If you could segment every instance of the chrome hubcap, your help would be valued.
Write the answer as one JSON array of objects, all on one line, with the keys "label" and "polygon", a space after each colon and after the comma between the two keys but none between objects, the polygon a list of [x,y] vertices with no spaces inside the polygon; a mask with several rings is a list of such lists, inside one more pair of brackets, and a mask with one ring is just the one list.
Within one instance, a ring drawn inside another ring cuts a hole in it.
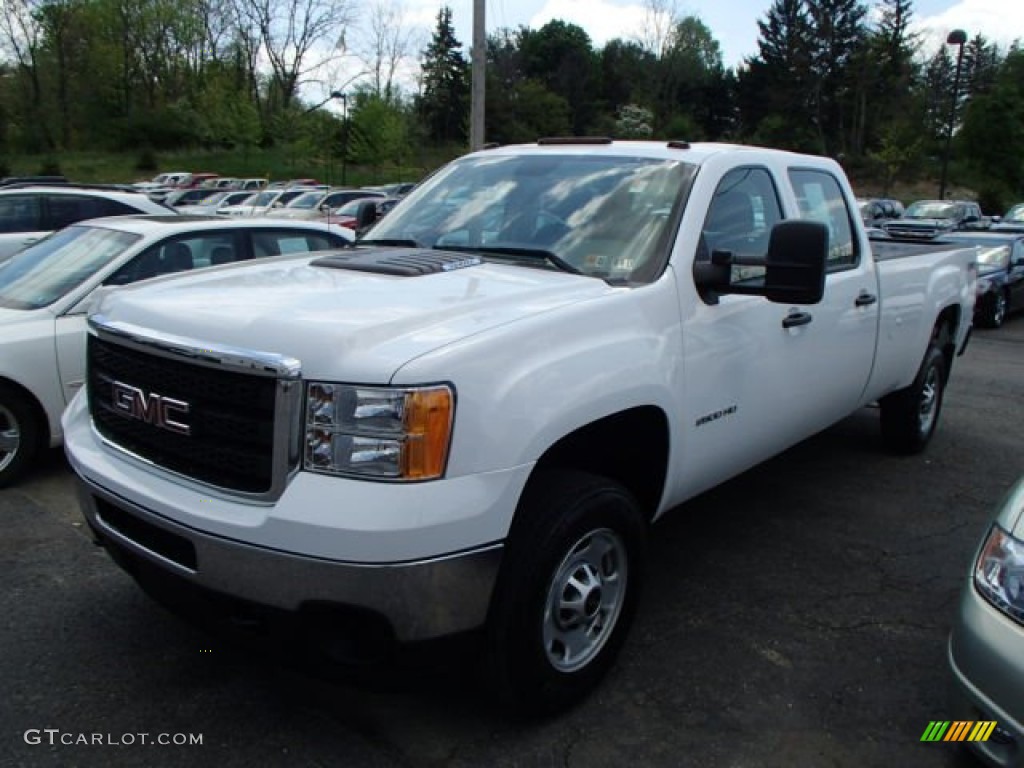
[{"label": "chrome hubcap", "polygon": [[628,565],[625,545],[617,533],[609,529],[600,529],[586,534],[575,543],[557,569],[549,586],[542,627],[543,643],[549,662],[559,671],[572,672],[582,668],[596,656],[612,633],[621,612],[627,583]]},{"label": "chrome hubcap", "polygon": [[4,470],[15,460],[20,442],[20,433],[18,424],[11,411],[0,404],[0,471]]},{"label": "chrome hubcap", "polygon": [[927,434],[931,429],[935,419],[937,406],[941,385],[941,381],[938,369],[934,365],[927,370],[922,389],[919,410],[919,429],[922,434]]}]

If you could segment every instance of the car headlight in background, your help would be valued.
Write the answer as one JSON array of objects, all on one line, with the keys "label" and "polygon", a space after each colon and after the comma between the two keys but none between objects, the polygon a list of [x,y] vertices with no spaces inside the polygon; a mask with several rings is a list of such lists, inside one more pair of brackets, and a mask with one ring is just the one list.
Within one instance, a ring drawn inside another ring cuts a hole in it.
[{"label": "car headlight in background", "polygon": [[974,583],[979,592],[1000,610],[1017,621],[1024,624],[1024,542],[1017,540],[997,525],[993,525],[977,559],[974,572]]},{"label": "car headlight in background", "polygon": [[441,477],[445,468],[452,429],[454,397],[452,389],[446,385],[407,388],[369,387],[311,381],[307,386],[306,403],[304,468],[310,471],[341,475],[394,480],[427,480]]}]

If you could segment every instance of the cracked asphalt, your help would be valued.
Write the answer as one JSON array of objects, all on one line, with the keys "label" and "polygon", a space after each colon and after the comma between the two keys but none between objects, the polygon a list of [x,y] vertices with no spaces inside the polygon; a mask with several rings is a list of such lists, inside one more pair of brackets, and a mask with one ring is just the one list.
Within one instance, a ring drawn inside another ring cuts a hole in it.
[{"label": "cracked asphalt", "polygon": [[[452,651],[415,667],[367,677],[299,668],[278,656],[240,648],[194,629],[154,604],[88,539],[73,499],[69,471],[58,450],[25,483],[0,492],[0,575],[3,579],[0,645],[0,764],[7,766],[702,766],[736,768],[768,766],[970,766],[975,763],[955,746],[918,742],[929,720],[948,719],[946,638],[970,559],[999,497],[1024,470],[1024,316],[995,331],[978,331],[954,369],[938,434],[924,456],[896,458],[881,451],[875,410],[868,409],[684,506],[660,523],[652,540],[646,592],[620,662],[594,696],[558,720],[528,724],[510,722],[479,692],[469,671],[472,655]],[[140,734],[202,734],[202,746],[118,745]],[[60,744],[98,733],[113,744]],[[29,729],[41,730],[39,744],[25,743]],[[45,729],[60,729],[51,746]]]}]

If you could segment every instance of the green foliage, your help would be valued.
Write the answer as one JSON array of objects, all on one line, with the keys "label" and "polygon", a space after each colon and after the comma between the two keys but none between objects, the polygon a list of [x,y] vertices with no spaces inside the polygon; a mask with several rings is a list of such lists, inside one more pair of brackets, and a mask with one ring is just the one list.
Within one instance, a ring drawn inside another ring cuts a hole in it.
[{"label": "green foliage", "polygon": [[625,139],[648,139],[652,137],[653,131],[652,125],[654,116],[651,110],[635,104],[626,104],[620,110],[615,125],[615,137]]},{"label": "green foliage", "polygon": [[158,170],[159,166],[156,154],[152,147],[144,147],[140,152],[138,160],[135,165],[135,170],[146,172],[154,172]]},{"label": "green foliage", "polygon": [[36,175],[47,176],[56,176],[63,175],[59,161],[55,158],[49,157],[45,158],[39,167]]},{"label": "green foliage", "polygon": [[428,137],[437,142],[464,141],[466,137],[469,112],[469,69],[461,50],[462,45],[455,36],[451,8],[445,5],[438,11],[437,24],[430,43],[424,53],[422,63],[422,94],[417,108],[428,128]]}]

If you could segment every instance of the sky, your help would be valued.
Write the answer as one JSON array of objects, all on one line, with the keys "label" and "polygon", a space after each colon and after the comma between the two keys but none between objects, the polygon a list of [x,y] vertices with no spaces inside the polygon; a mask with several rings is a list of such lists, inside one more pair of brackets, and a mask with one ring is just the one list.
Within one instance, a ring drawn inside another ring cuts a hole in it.
[{"label": "sky", "polygon": [[[488,33],[503,27],[516,28],[522,25],[537,29],[552,19],[559,19],[579,25],[587,31],[596,48],[616,37],[629,39],[639,33],[645,14],[643,0],[486,0],[485,22]],[[1024,0],[914,0],[912,9],[916,29],[924,34],[932,53],[951,30],[961,27],[971,37],[979,33],[988,39],[1006,47],[1016,38],[1024,42]],[[698,16],[721,44],[724,66],[734,67],[757,52],[758,20],[764,20],[772,0],[675,0],[678,14]],[[457,35],[467,52],[472,39],[472,0],[404,0],[407,22],[422,27],[427,35],[435,27],[437,11],[443,2],[451,7]]]}]

